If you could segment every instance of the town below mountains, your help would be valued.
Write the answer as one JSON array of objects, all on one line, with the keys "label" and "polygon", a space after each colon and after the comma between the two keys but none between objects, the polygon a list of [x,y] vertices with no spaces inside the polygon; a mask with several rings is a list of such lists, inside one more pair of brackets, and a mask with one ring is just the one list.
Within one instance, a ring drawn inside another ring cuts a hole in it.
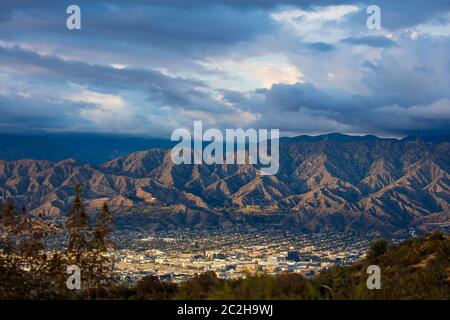
[{"label": "town below mountains", "polygon": [[[406,138],[401,140],[380,138],[373,136],[349,136],[337,134],[319,136],[301,136],[293,138],[282,138],[280,142],[280,170],[275,176],[259,176],[258,168],[252,165],[173,165],[170,155],[170,144],[160,141],[147,150],[127,153],[130,149],[146,146],[145,140],[118,149],[116,145],[98,144],[99,158],[108,160],[101,164],[95,157],[95,145],[90,145],[91,154],[61,160],[50,150],[48,158],[31,148],[27,149],[0,144],[0,178],[0,201],[14,201],[20,206],[24,206],[32,213],[54,218],[63,217],[71,206],[74,186],[81,183],[86,208],[91,212],[96,212],[106,200],[121,226],[133,223],[152,230],[163,230],[181,228],[201,229],[211,227],[228,227],[242,223],[270,222],[299,230],[312,231],[325,228],[372,233],[392,234],[417,229],[425,231],[447,228],[450,224],[450,142],[445,139]],[[83,143],[75,144],[76,140],[72,139],[72,144],[63,150],[83,150]],[[39,140],[34,147],[39,150]],[[24,158],[17,161],[17,155]]]}]

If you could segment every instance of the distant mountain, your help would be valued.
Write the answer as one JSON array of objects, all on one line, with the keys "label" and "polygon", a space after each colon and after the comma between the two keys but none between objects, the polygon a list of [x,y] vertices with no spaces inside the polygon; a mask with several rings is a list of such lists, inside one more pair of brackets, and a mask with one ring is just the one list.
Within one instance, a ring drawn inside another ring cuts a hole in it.
[{"label": "distant mountain", "polygon": [[313,230],[324,227],[355,230],[393,232],[413,227],[432,228],[437,225],[448,225],[450,221],[450,142],[435,143],[417,139],[411,140],[381,139],[373,136],[355,137],[337,134],[315,137],[282,138],[280,145],[280,170],[276,176],[259,176],[255,167],[251,165],[174,165],[170,158],[170,150],[158,148],[137,152],[97,165],[88,164],[71,159],[55,162],[39,160],[0,161],[0,197],[14,199],[20,204],[25,204],[35,212],[59,216],[68,210],[74,185],[80,182],[84,187],[86,204],[94,210],[107,200],[117,213],[141,213],[159,216],[153,222],[157,224],[178,224],[191,227],[234,224],[233,216],[239,219],[260,216],[273,217],[277,223]]},{"label": "distant mountain", "polygon": [[175,144],[168,140],[116,135],[90,134],[82,134],[52,134],[32,135],[0,134],[0,160],[15,160],[26,159],[56,161],[60,161],[68,158],[72,158],[82,162],[94,164],[100,164],[115,158],[125,156],[133,152],[155,148],[170,148]]},{"label": "distant mountain", "polygon": [[[347,135],[339,133],[330,133],[328,134],[312,136],[308,135],[303,135],[291,138],[282,138],[283,140],[287,140],[293,142],[318,142],[322,141],[345,142],[369,141],[381,140],[377,136],[371,135],[355,136],[351,135]],[[386,139],[386,138],[382,140],[389,140],[394,141],[398,139]]]}]

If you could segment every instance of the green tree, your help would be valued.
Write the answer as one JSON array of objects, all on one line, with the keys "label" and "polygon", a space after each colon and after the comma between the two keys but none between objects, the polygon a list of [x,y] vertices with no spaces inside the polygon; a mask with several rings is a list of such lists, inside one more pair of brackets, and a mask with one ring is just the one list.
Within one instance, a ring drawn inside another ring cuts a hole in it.
[{"label": "green tree", "polygon": [[93,238],[89,245],[91,249],[95,249],[101,252],[105,252],[109,249],[114,248],[113,242],[111,241],[110,236],[112,232],[113,222],[113,218],[111,212],[110,212],[106,202],[103,205],[101,212],[97,216],[93,234]]},{"label": "green tree", "polygon": [[110,237],[111,233],[112,233],[113,219],[112,215],[106,203],[104,203],[101,211],[97,217],[93,232],[93,236],[89,244],[89,266],[94,288],[99,292],[108,285],[108,282],[112,280],[112,274],[114,266],[114,262],[111,256],[114,249],[114,244]]},{"label": "green tree", "polygon": [[87,290],[93,286],[93,269],[91,265],[91,258],[89,255],[88,249],[91,233],[89,222],[89,219],[84,208],[82,198],[82,188],[80,184],[77,184],[74,190],[75,194],[72,207],[69,213],[66,224],[66,230],[68,233],[68,245],[65,254],[67,265],[60,271],[65,272],[68,265],[75,265],[79,267],[81,271],[81,282],[82,289]]},{"label": "green tree", "polygon": [[77,184],[75,188],[75,195],[72,208],[69,214],[68,219],[66,224],[66,228],[68,232],[68,253],[70,257],[74,259],[75,262],[81,262],[83,254],[87,252],[88,247],[89,231],[89,220],[82,203],[82,188],[80,184]]}]

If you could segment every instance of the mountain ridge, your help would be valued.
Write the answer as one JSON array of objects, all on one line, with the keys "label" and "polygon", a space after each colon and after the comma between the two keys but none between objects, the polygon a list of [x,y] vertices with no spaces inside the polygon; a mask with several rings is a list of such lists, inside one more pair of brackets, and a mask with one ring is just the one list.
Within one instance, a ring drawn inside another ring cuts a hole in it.
[{"label": "mountain ridge", "polygon": [[[97,165],[121,157],[126,156],[131,153],[156,148],[168,149],[173,147],[177,143],[166,139],[125,135],[121,135],[94,133],[46,133],[24,134],[4,133],[0,133],[0,159],[11,161],[25,159],[59,161],[69,158],[73,158],[79,161]],[[319,135],[301,135],[293,137],[282,137],[279,141],[320,141],[327,140],[331,141],[370,140],[390,140],[413,141],[419,139],[424,141],[437,143],[446,142],[450,142],[450,136],[444,135],[428,135],[406,136],[400,139],[378,137],[374,135],[350,135],[339,133],[328,133]]]},{"label": "mountain ridge", "polygon": [[258,176],[256,167],[248,165],[174,165],[170,159],[170,149],[158,148],[136,152],[96,165],[88,164],[72,159],[55,162],[40,160],[0,161],[0,196],[4,199],[14,199],[21,205],[27,205],[31,212],[54,216],[62,215],[69,208],[73,185],[80,183],[84,186],[84,196],[88,207],[94,211],[105,200],[120,213],[137,212],[153,212],[169,208],[171,213],[194,214],[223,213],[225,209],[237,215],[264,214],[283,216],[280,223],[293,223],[309,230],[324,226],[331,227],[391,232],[432,223],[448,223],[450,219],[450,142],[433,143],[418,139],[412,140],[384,139],[371,136],[355,138],[334,134],[330,137],[282,139],[280,145],[280,170],[276,176]]}]

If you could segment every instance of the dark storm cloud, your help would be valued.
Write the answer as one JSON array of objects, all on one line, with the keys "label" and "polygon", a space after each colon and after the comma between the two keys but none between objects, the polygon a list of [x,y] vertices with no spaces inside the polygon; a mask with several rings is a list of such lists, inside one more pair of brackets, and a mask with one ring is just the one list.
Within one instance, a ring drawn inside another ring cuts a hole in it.
[{"label": "dark storm cloud", "polygon": [[[129,1],[125,3],[121,1],[93,2],[79,1],[78,4],[81,8],[82,16],[82,31],[75,33],[68,33],[65,27],[65,6],[61,3],[53,4],[44,1],[38,5],[26,2],[26,5],[7,5],[3,12],[20,13],[20,15],[10,15],[11,21],[4,26],[10,30],[0,29],[0,35],[5,38],[26,38],[34,34],[38,36],[48,33],[59,37],[63,36],[67,37],[72,41],[79,41],[79,45],[83,45],[83,40],[90,44],[89,39],[122,41],[126,43],[133,42],[142,45],[157,45],[169,47],[176,47],[180,50],[189,51],[195,51],[197,46],[213,47],[222,44],[228,45],[241,41],[246,41],[258,34],[269,31],[273,26],[270,17],[264,11],[238,11],[232,7],[222,6],[207,6],[187,8],[183,6],[172,8],[169,3],[156,4],[151,2],[135,1]],[[11,28],[16,32],[11,35]]]},{"label": "dark storm cloud", "polygon": [[68,61],[52,56],[44,56],[18,48],[6,48],[0,47],[0,58],[7,67],[15,72],[20,73],[27,68],[34,69],[33,76],[43,79],[60,80],[66,82],[72,82],[92,89],[110,93],[122,90],[141,90],[153,102],[163,106],[167,106],[210,111],[213,112],[217,109],[223,109],[223,106],[219,104],[207,94],[200,90],[208,87],[201,81],[176,77],[169,77],[158,71],[143,69],[119,69],[102,65],[94,65],[78,61]]},{"label": "dark storm cloud", "polygon": [[433,132],[450,133],[450,99],[445,98],[437,99],[429,99],[426,103],[409,104],[408,97],[401,97],[386,90],[385,94],[367,95],[354,95],[341,90],[323,90],[310,83],[299,83],[295,84],[274,84],[271,89],[255,91],[253,95],[247,97],[229,92],[225,95],[229,102],[239,104],[248,110],[260,113],[261,117],[260,126],[280,127],[287,131],[300,127],[304,129],[313,128],[330,132],[344,127],[349,132],[370,132],[378,134],[408,135],[417,132]]},{"label": "dark storm cloud", "polygon": [[349,43],[355,45],[364,45],[372,47],[384,48],[388,48],[396,46],[396,43],[392,40],[386,37],[380,36],[366,36],[364,37],[350,37],[342,40],[343,43]]},{"label": "dark storm cloud", "polygon": [[[137,111],[137,118],[145,118],[155,111],[148,106],[170,110],[158,121],[184,116],[183,112],[205,113],[213,117],[229,116],[228,123],[240,120],[230,116],[240,111],[259,115],[251,125],[278,128],[285,131],[310,130],[383,133],[400,135],[418,131],[449,131],[450,70],[448,37],[436,38],[423,35],[413,41],[408,35],[402,37],[403,28],[414,27],[450,10],[450,0],[418,1],[395,1],[381,0],[376,3],[349,0],[345,4],[356,4],[361,11],[329,23],[335,29],[323,30],[319,22],[317,34],[329,36],[322,39],[305,39],[299,34],[271,18],[273,11],[295,7],[314,11],[320,6],[344,4],[337,1],[258,0],[184,0],[76,1],[82,10],[82,30],[71,32],[65,28],[66,8],[72,1],[38,1],[18,0],[0,2],[0,81],[23,80],[51,88],[61,96],[54,102],[0,91],[0,122],[2,127],[47,128],[84,127],[79,114],[96,106],[64,100],[64,92],[54,87],[54,83],[73,84],[97,92],[119,96],[126,91],[145,97]],[[265,67],[268,71],[259,77],[276,83],[269,89],[255,89],[249,92],[239,91],[239,77],[246,77],[234,70],[220,69],[222,61],[238,61],[235,65],[250,74],[250,80],[257,83],[258,72]],[[383,31],[400,30],[393,39],[367,34],[365,8],[370,4],[380,5]],[[303,75],[303,83],[283,84],[284,72],[289,73],[295,68]],[[286,59],[286,68],[276,69],[274,54]],[[201,63],[210,60],[218,67],[212,71]],[[247,58],[254,58],[253,69],[245,70]],[[208,82],[220,73],[225,81]],[[226,88],[238,88],[234,90],[221,88],[228,81],[233,83]],[[114,68],[111,64],[130,65],[124,68]],[[359,91],[364,86],[364,94],[349,93]],[[350,85],[361,81],[356,90]]]},{"label": "dark storm cloud", "polygon": [[334,50],[335,48],[333,45],[321,42],[317,42],[309,44],[309,48],[310,48],[316,51],[322,52],[326,52]]},{"label": "dark storm cloud", "polygon": [[[354,95],[339,89],[321,89],[311,83],[283,84],[275,84],[269,89],[259,89],[248,95],[233,90],[221,90],[222,101],[212,98],[205,83],[190,79],[168,77],[157,71],[140,69],[118,69],[106,66],[90,64],[78,61],[68,61],[52,56],[44,56],[18,48],[0,48],[0,58],[9,69],[19,73],[26,69],[33,69],[33,77],[50,80],[69,81],[99,91],[116,94],[122,90],[139,90],[146,94],[149,100],[159,105],[186,110],[200,110],[216,116],[232,112],[223,102],[231,103],[236,109],[261,114],[261,120],[255,124],[281,128],[283,130],[305,127],[308,123],[301,123],[305,118],[307,122],[318,117],[323,123],[317,122],[317,128],[331,131],[338,130],[340,125],[355,131],[398,134],[407,134],[418,131],[449,131],[450,119],[445,118],[450,107],[449,92],[443,88],[434,89],[437,83],[422,88],[424,92],[411,92],[411,87],[415,86],[418,79],[410,76],[407,68],[404,73],[392,69],[390,59],[383,59],[375,62],[365,61],[364,65],[373,90],[372,95]],[[76,127],[81,121],[79,117],[80,110],[94,107],[88,104],[78,104],[68,101],[55,103],[27,100],[21,96],[0,98],[0,113],[3,128],[8,123],[15,123],[30,128],[41,126],[47,128],[63,128],[71,125]],[[398,73],[392,82],[381,80],[393,77],[392,72]],[[284,115],[285,119],[277,123],[276,118]],[[414,67],[427,69],[427,65]]]},{"label": "dark storm cloud", "polygon": [[44,101],[32,98],[32,99],[17,95],[10,95],[8,96],[0,95],[0,129],[39,130],[59,130],[78,129],[83,123],[84,129],[95,130],[95,127],[86,127],[86,121],[81,122],[80,113],[83,110],[93,109],[92,105],[67,101],[54,102]]},{"label": "dark storm cloud", "polygon": [[212,5],[202,4],[187,6],[179,6],[175,4],[146,1],[76,1],[81,8],[82,30],[71,32],[66,29],[66,10],[68,3],[64,1],[42,1],[38,3],[26,1],[18,1],[11,5],[0,4],[4,7],[3,16],[9,18],[0,19],[0,39],[16,43],[28,43],[38,45],[45,43],[58,44],[51,50],[55,53],[80,60],[87,59],[102,63],[106,61],[153,68],[163,66],[170,71],[185,70],[199,72],[206,72],[197,62],[207,55],[218,55],[233,51],[233,48],[270,32],[277,26],[265,10],[243,10],[234,6],[224,6],[219,3]]},{"label": "dark storm cloud", "polygon": [[[135,37],[144,40],[142,35],[147,34],[150,38],[160,32],[162,37],[183,37],[190,41],[198,41],[228,42],[243,39],[247,39],[257,33],[265,31],[270,25],[270,21],[265,13],[269,10],[284,6],[291,6],[307,9],[312,7],[345,4],[334,0],[213,0],[154,0],[150,1],[136,0],[121,1],[117,0],[95,1],[80,0],[76,2],[86,16],[86,27],[90,25],[92,33],[109,31],[116,35],[122,35],[126,32],[131,38]],[[375,4],[380,6],[382,14],[382,23],[384,28],[395,29],[402,27],[408,27],[426,21],[442,12],[448,11],[450,7],[450,1],[444,0],[423,1],[419,0],[381,0],[374,3],[370,1],[349,0],[344,3],[358,5],[365,9],[368,5]],[[0,17],[13,19],[17,19],[16,32],[21,30],[20,22],[21,16],[12,13],[29,14],[37,19],[41,16],[46,19],[53,17],[53,24],[46,24],[51,28],[46,31],[59,32],[56,23],[65,22],[65,9],[72,2],[47,0],[41,1],[17,0],[13,2],[0,2]],[[365,20],[366,16],[365,11],[361,17]],[[96,17],[90,20],[89,16]],[[119,30],[124,27],[123,33]],[[210,36],[215,32],[215,37]]]}]

